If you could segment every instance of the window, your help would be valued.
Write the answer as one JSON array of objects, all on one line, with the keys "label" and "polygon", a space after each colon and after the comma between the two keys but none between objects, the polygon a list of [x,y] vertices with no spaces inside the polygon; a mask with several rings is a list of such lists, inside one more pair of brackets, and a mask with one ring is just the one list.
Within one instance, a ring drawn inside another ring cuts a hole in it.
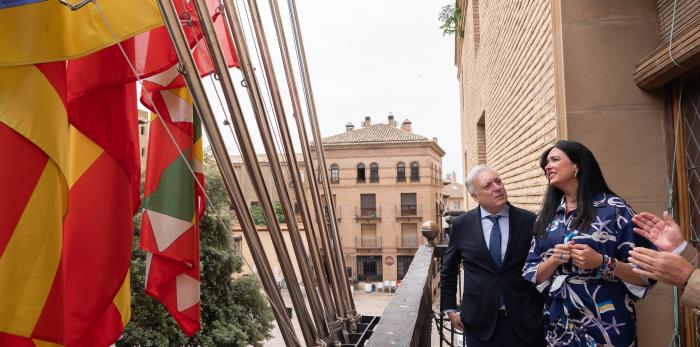
[{"label": "window", "polygon": [[401,193],[401,216],[416,216],[417,214],[416,197],[416,193]]},{"label": "window", "polygon": [[330,167],[330,179],[331,183],[339,183],[339,168],[337,164],[332,164]]},{"label": "window", "polygon": [[377,237],[376,232],[376,224],[361,224],[361,235],[360,244],[361,248],[375,248],[380,247]]},{"label": "window", "polygon": [[397,278],[398,280],[402,280],[405,276],[408,271],[408,270],[413,259],[413,256],[399,256],[401,255],[397,256]]},{"label": "window", "polygon": [[379,182],[378,168],[378,164],[376,163],[371,163],[370,166],[370,182],[374,183]]},{"label": "window", "polygon": [[397,182],[405,182],[406,180],[405,169],[405,165],[403,162],[399,162],[397,165]]},{"label": "window", "polygon": [[141,156],[144,157],[146,153],[146,149],[142,147],[141,150]]},{"label": "window", "polygon": [[141,126],[140,127],[140,134],[143,135],[145,134],[145,126],[143,125]]},{"label": "window", "polygon": [[365,167],[363,163],[359,163],[357,166],[357,182],[365,182]]},{"label": "window", "polygon": [[482,114],[477,122],[477,160],[478,164],[484,164],[487,162],[486,151],[486,142],[485,119],[485,112],[482,112]]},{"label": "window", "polygon": [[241,236],[237,236],[233,238],[233,250],[235,255],[239,257],[242,257],[242,238]]},{"label": "window", "polygon": [[417,223],[401,223],[401,247],[418,247],[417,228]]},{"label": "window", "polygon": [[366,281],[375,282],[383,280],[382,271],[382,256],[357,256],[357,277],[358,281]]},{"label": "window", "polygon": [[412,162],[411,165],[411,175],[410,180],[413,181],[419,181],[419,166],[418,162]]},{"label": "window", "polygon": [[361,217],[376,217],[376,198],[375,194],[361,194]]}]

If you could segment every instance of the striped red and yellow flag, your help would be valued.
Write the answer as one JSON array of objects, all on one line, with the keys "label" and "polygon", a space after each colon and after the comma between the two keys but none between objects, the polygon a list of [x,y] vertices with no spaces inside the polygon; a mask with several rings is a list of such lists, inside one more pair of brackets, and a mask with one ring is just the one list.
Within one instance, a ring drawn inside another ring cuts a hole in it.
[{"label": "striped red and yellow flag", "polygon": [[68,120],[65,107],[66,93],[66,75],[65,62],[0,68],[0,160],[5,163],[13,163],[13,170],[0,170],[0,185],[4,191],[0,206],[4,211],[0,215],[0,301],[0,346],[32,346],[42,340],[61,344],[63,340],[63,318],[51,323],[43,319],[48,311],[63,313],[63,302],[58,302],[51,307],[45,305],[55,288],[61,288],[62,220],[68,209],[68,180],[69,175],[68,138]]},{"label": "striped red and yellow flag", "polygon": [[[0,67],[0,97],[0,157],[14,169],[0,172],[0,186],[4,194],[0,202],[0,294],[0,346],[105,346],[116,342],[130,316],[129,269],[133,234],[132,216],[140,203],[138,193],[139,168],[136,114],[136,92],[134,82],[107,83],[97,77],[90,89],[76,88],[84,75],[99,76],[113,66],[97,59],[68,63],[61,60],[101,49],[114,43],[113,35],[105,35],[107,27],[92,3],[70,15],[58,2],[18,1],[0,2]],[[127,37],[162,23],[154,1],[100,1],[105,16],[111,23],[118,37]],[[32,65],[35,61],[62,61]]]}]

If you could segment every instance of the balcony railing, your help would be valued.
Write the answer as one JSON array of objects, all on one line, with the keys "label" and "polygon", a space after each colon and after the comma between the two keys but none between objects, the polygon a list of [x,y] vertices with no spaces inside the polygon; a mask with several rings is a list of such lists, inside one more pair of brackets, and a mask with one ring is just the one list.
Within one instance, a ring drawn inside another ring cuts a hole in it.
[{"label": "balcony railing", "polygon": [[372,238],[368,238],[356,237],[355,244],[355,248],[360,250],[377,249],[381,249],[382,247],[382,238],[381,236],[377,236]]},{"label": "balcony railing", "polygon": [[417,249],[419,246],[418,240],[417,238],[407,239],[409,238],[404,238],[399,236],[396,240],[397,249],[400,250],[407,251],[411,251]]},{"label": "balcony railing", "polygon": [[430,346],[433,315],[434,284],[437,274],[437,263],[434,255],[435,247],[422,244],[415,255],[411,264],[394,297],[387,306],[382,314],[379,322],[365,345],[369,347],[400,346]]},{"label": "balcony railing", "polygon": [[355,210],[355,216],[356,220],[381,220],[381,206],[377,206],[376,208],[358,208],[356,205]]},{"label": "balcony railing", "polygon": [[422,217],[422,205],[395,205],[394,208],[395,213],[394,213],[397,220],[418,219],[419,221]]},{"label": "balcony railing", "polygon": [[[335,213],[336,219],[337,221],[341,221],[342,217],[342,206],[339,206],[335,208]],[[324,215],[327,223],[328,222],[330,221],[330,217],[329,213],[327,209],[324,209]]]},{"label": "balcony railing", "polygon": [[[379,322],[371,332],[365,346],[375,347],[386,346],[430,346],[439,339],[439,346],[457,346],[464,342],[461,331],[454,329],[446,315],[440,309],[439,276],[444,255],[447,247],[447,241],[434,246],[430,245],[420,245],[403,280],[394,297],[387,306],[382,314]],[[457,283],[461,283],[461,270],[458,275]],[[457,297],[461,299],[461,293],[457,293]],[[432,326],[437,327],[434,334]],[[458,305],[462,304],[458,299]]]}]

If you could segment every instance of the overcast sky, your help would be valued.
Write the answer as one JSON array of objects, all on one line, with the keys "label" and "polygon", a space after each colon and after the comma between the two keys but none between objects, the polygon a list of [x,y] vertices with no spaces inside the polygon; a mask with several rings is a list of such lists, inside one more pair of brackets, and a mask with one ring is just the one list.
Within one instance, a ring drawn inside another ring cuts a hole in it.
[{"label": "overcast sky", "polygon": [[[407,118],[412,122],[413,131],[428,138],[437,137],[438,143],[446,152],[443,162],[443,173],[456,171],[461,181],[461,148],[459,118],[459,89],[454,62],[454,36],[442,36],[438,17],[441,7],[452,1],[398,0],[365,0],[343,1],[297,0],[298,12],[321,129],[323,137],[343,132],[346,123],[351,122],[358,128],[365,116],[372,116],[372,123],[385,122],[390,111],[400,123]],[[275,55],[279,55],[273,29],[270,23],[265,20],[267,36]],[[277,57],[276,73],[279,79],[284,73]],[[259,1],[264,17],[267,10],[267,1]],[[286,1],[280,1],[284,17],[287,22]],[[291,34],[287,25],[287,36],[291,43]],[[258,136],[256,129],[251,129],[254,138]],[[237,90],[245,92],[237,82]],[[257,64],[257,71],[260,75],[262,70]],[[248,124],[255,124],[250,117]]]}]

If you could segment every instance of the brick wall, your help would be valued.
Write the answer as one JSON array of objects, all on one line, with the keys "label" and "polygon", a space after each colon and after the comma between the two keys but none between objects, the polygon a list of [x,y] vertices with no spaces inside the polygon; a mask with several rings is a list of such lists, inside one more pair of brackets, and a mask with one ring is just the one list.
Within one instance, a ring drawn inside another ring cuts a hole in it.
[{"label": "brick wall", "polygon": [[[508,189],[511,203],[532,210],[538,210],[546,183],[536,161],[544,149],[556,140],[557,132],[556,126],[552,27],[549,1],[514,2],[510,1],[478,1],[468,0],[462,10],[465,16],[464,33],[461,47],[458,77],[461,83],[461,117],[463,149],[465,156],[465,173],[484,156],[478,151],[481,138],[485,143],[487,162],[498,170]],[[478,123],[483,113],[485,134],[480,136]],[[469,208],[475,207],[474,200],[468,199]],[[474,45],[478,36],[478,51]],[[478,18],[479,23],[474,23],[474,18]]]}]

